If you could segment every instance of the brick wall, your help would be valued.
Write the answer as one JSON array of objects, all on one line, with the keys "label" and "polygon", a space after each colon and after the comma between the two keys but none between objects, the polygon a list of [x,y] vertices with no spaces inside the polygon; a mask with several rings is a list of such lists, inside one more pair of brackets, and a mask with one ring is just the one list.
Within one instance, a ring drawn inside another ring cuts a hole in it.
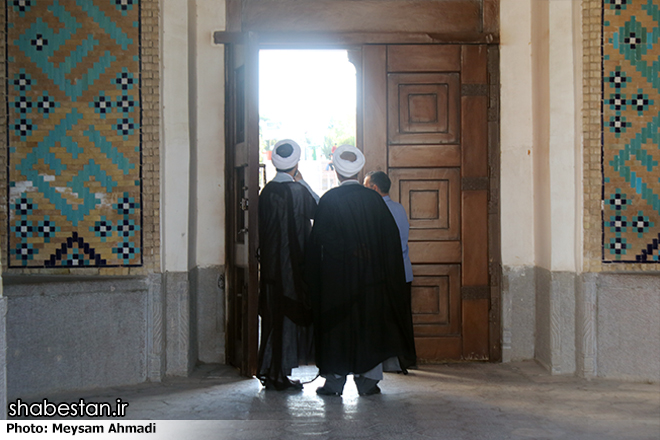
[{"label": "brick wall", "polygon": [[584,178],[584,270],[591,272],[601,270],[602,234],[601,201],[602,187],[601,164],[601,22],[602,0],[583,0],[583,64],[584,68],[583,79],[583,110],[584,150],[583,154]]}]

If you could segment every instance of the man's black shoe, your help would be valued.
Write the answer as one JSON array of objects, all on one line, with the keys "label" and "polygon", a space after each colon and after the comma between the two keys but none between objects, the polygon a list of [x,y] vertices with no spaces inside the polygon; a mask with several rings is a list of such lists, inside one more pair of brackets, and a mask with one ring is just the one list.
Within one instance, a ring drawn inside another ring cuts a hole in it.
[{"label": "man's black shoe", "polygon": [[277,382],[267,379],[261,382],[267,390],[273,390],[282,391],[289,390],[300,391],[304,388],[301,382],[297,380],[292,381],[287,379],[285,382]]},{"label": "man's black shoe", "polygon": [[319,395],[330,396],[338,396],[342,394],[340,393],[334,392],[329,390],[324,387],[319,387],[316,389],[316,393]]},{"label": "man's black shoe", "polygon": [[373,387],[367,391],[362,393],[359,393],[360,396],[368,396],[372,395],[379,394],[381,393],[381,389],[376,385],[373,386],[375,387]]}]

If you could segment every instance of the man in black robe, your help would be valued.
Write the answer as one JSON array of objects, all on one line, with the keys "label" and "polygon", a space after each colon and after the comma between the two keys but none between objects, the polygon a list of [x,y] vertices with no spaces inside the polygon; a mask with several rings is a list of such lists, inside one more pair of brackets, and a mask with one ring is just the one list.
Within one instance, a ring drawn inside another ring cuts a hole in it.
[{"label": "man in black robe", "polygon": [[310,302],[304,285],[302,269],[305,245],[311,230],[311,224],[318,201],[318,197],[302,178],[298,168],[298,161],[300,157],[300,148],[292,139],[277,142],[272,153],[272,161],[278,173],[262,190],[259,199],[260,277],[259,312],[261,319],[261,340],[259,354],[258,378],[267,389],[302,389],[300,382],[289,379],[293,368],[313,362],[313,340]]},{"label": "man in black robe", "polygon": [[402,368],[407,368],[417,363],[413,337],[410,297],[407,289],[398,227],[382,197],[376,192],[359,184],[356,176],[364,165],[364,155],[353,146],[340,146],[332,159],[341,185],[327,192],[320,200],[306,252],[306,276],[310,289],[314,320],[316,363],[326,383],[316,391],[322,395],[341,395],[348,374],[353,374],[360,395],[378,394],[380,390],[377,384],[382,378],[382,362],[396,356]]}]

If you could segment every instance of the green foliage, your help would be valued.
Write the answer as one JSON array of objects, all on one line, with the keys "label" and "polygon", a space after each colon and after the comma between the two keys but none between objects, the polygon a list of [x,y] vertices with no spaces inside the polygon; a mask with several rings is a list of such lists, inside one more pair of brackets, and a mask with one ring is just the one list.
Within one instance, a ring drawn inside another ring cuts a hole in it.
[{"label": "green foliage", "polygon": [[263,154],[271,150],[273,146],[277,143],[278,139],[274,139],[270,138],[269,134],[281,124],[275,123],[269,118],[260,115],[259,145],[260,149],[260,154]]},{"label": "green foliage", "polygon": [[344,145],[356,145],[356,140],[355,131],[356,133],[355,120],[347,118],[340,120],[333,118],[329,124],[327,133],[324,138],[324,144],[321,150],[325,158],[329,158],[332,150],[333,145],[339,146]]}]

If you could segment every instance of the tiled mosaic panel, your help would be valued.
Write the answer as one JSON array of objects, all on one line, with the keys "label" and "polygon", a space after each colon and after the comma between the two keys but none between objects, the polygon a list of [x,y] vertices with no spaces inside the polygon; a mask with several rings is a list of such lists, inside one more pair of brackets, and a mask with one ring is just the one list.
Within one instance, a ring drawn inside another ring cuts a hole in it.
[{"label": "tiled mosaic panel", "polygon": [[10,267],[97,267],[142,265],[141,198],[140,77],[139,73],[140,33],[138,0],[7,0],[7,74],[9,173],[8,259]]},{"label": "tiled mosaic panel", "polygon": [[660,262],[660,41],[660,3],[656,0],[603,0],[603,102],[602,106],[603,140],[603,262]]}]

